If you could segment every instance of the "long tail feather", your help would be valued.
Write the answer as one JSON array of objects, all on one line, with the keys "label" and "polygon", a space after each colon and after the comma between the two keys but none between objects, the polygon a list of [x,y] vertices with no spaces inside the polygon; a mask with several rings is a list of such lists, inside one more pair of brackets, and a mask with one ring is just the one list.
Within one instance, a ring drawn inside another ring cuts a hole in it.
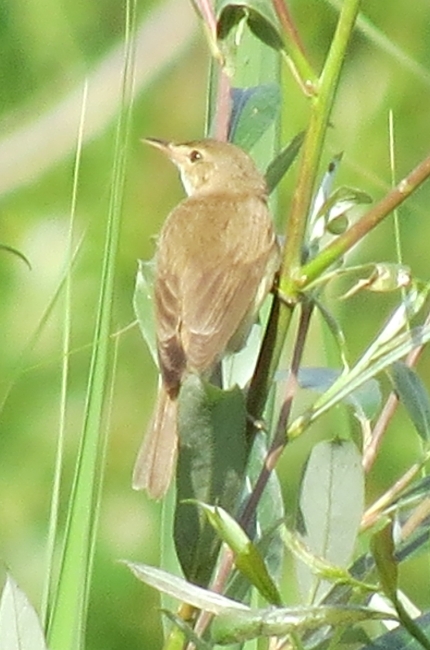
[{"label": "long tail feather", "polygon": [[170,484],[175,467],[177,451],[177,398],[171,398],[165,389],[160,386],[155,409],[150,425],[139,450],[134,468],[132,485],[134,489],[139,490],[145,489],[151,498],[158,499],[164,496]]}]

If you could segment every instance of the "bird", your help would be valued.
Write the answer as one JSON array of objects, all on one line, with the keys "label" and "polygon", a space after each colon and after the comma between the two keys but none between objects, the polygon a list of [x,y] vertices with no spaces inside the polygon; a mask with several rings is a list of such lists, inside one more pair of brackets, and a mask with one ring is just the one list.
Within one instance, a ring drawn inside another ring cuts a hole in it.
[{"label": "bird", "polygon": [[147,137],[143,141],[163,152],[177,167],[187,196],[169,214],[158,237],[155,256],[154,303],[157,350],[160,374],[160,380],[154,413],[138,453],[133,473],[133,489],[145,489],[151,498],[160,500],[167,492],[175,469],[178,446],[177,418],[179,393],[184,379],[192,373],[207,379],[224,355],[239,350],[244,344],[266,295],[271,291],[280,262],[280,251],[268,206],[268,192],[264,177],[248,154],[235,144],[208,138],[177,144],[173,142]]}]

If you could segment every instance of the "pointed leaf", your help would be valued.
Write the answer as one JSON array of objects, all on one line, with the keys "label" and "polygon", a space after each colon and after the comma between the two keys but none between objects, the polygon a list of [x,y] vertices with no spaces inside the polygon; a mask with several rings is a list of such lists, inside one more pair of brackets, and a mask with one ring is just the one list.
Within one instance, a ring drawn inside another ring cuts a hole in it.
[{"label": "pointed leaf", "polygon": [[148,565],[126,561],[123,562],[139,580],[163,593],[197,608],[217,615],[227,609],[230,610],[246,611],[249,609],[245,605],[221,595],[190,583],[182,578],[173,575],[159,568]]},{"label": "pointed leaf", "polygon": [[234,561],[237,568],[258,590],[265,599],[270,603],[276,605],[282,605],[282,600],[280,594],[267,569],[263,559],[255,545],[251,541],[239,524],[222,508],[215,506],[209,506],[200,502],[199,506],[203,509],[210,522],[222,540],[230,547],[234,554]]},{"label": "pointed leaf", "polygon": [[393,381],[395,390],[407,410],[410,417],[418,433],[426,443],[430,438],[430,398],[426,388],[415,371],[404,363],[399,361],[393,364],[389,373]]},{"label": "pointed leaf", "polygon": [[47,650],[47,646],[45,642],[41,626],[35,611],[24,592],[20,589],[12,577],[8,575],[6,581],[0,600],[0,646],[1,650]]},{"label": "pointed leaf", "polygon": [[228,139],[248,152],[263,135],[272,124],[279,114],[281,103],[281,95],[279,86],[273,83],[247,88],[232,88],[232,95],[233,104]]},{"label": "pointed leaf", "polygon": [[397,600],[397,589],[398,575],[397,564],[394,555],[394,546],[392,525],[389,524],[373,535],[371,541],[371,548],[373,557],[374,557],[380,581],[385,594],[394,602]]},{"label": "pointed leaf", "polygon": [[286,145],[269,165],[265,174],[266,181],[269,194],[273,191],[286,173],[298,155],[304,139],[305,133],[304,131],[300,132]]},{"label": "pointed leaf", "polygon": [[243,392],[236,387],[226,392],[212,385],[204,383],[196,375],[190,375],[185,381],[180,391],[178,424],[179,434],[179,452],[176,475],[177,485],[174,535],[176,551],[186,578],[201,585],[207,584],[217,557],[220,540],[197,505],[182,502],[188,500],[195,500],[210,504],[218,503],[228,511],[233,512],[241,493],[246,467],[247,449],[245,437],[246,425],[246,412]]}]

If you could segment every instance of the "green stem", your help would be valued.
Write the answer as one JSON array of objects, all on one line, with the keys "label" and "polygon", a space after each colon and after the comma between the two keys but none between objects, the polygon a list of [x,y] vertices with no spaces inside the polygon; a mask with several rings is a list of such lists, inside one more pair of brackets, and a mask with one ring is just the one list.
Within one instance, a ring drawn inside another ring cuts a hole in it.
[{"label": "green stem", "polygon": [[299,83],[305,94],[312,95],[317,82],[316,75],[309,62],[302,42],[293,20],[287,4],[284,0],[272,0],[272,3],[285,36],[284,41],[286,57],[294,76]]},{"label": "green stem", "polygon": [[293,304],[298,300],[298,276],[307,220],[311,205],[317,173],[326,132],[333,104],[347,45],[359,8],[360,0],[345,0],[340,15],[336,30],[320,80],[318,94],[313,97],[311,117],[304,144],[301,164],[297,186],[293,197],[290,217],[288,224],[288,233],[280,282],[280,289],[285,299]]}]

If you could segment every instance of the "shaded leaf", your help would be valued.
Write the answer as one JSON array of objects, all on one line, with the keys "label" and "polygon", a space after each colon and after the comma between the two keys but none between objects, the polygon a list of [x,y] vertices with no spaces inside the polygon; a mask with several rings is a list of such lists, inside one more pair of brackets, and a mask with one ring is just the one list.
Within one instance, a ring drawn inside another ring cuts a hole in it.
[{"label": "shaded leaf", "polygon": [[418,433],[426,443],[430,437],[430,400],[429,395],[425,386],[415,371],[402,362],[398,361],[392,365],[389,373],[393,381],[395,391],[407,410],[410,417]]},{"label": "shaded leaf", "polygon": [[178,424],[179,436],[179,452],[176,475],[177,501],[175,514],[174,535],[176,550],[186,578],[199,584],[207,584],[217,557],[220,541],[201,510],[195,505],[182,501],[195,500],[210,504],[219,504],[229,512],[233,512],[240,496],[246,468],[247,448],[245,439],[246,423],[246,410],[242,391],[236,387],[228,391],[224,391],[212,385],[205,383],[195,375],[190,375],[185,381],[180,391]]},{"label": "shaded leaf", "polygon": [[348,627],[366,620],[397,620],[395,616],[364,607],[344,606],[315,606],[313,607],[279,608],[273,608],[265,610],[249,610],[245,612],[227,611],[218,616],[214,621],[211,628],[211,634],[213,642],[223,645],[236,642],[240,642],[259,637],[282,636],[293,633],[299,633],[329,625],[337,627],[342,626]]},{"label": "shaded leaf", "polygon": [[275,158],[269,165],[266,171],[265,176],[269,194],[275,189],[296,158],[304,140],[305,132],[303,131],[297,134],[278,154]]},{"label": "shaded leaf", "polygon": [[254,585],[265,599],[270,603],[276,605],[282,605],[282,600],[280,594],[268,571],[264,561],[257,548],[251,541],[242,528],[226,511],[219,507],[200,503],[199,505],[203,510],[214,528],[222,540],[230,547],[234,554],[234,561],[236,566],[241,573],[247,577],[250,583]]},{"label": "shaded leaf", "polygon": [[122,561],[139,580],[163,593],[197,608],[217,615],[227,609],[230,610],[246,611],[249,609],[244,605],[214,592],[192,584],[181,578],[156,567],[127,561]]},{"label": "shaded leaf", "polygon": [[423,632],[421,628],[410,615],[399,597],[397,592],[398,574],[397,563],[394,554],[394,546],[392,525],[391,522],[386,527],[372,536],[371,543],[371,548],[377,569],[379,578],[384,592],[392,602],[396,610],[399,619],[403,626],[408,630],[409,634],[413,637],[425,648],[430,649],[430,638]]},{"label": "shaded leaf", "polygon": [[[307,546],[313,554],[341,567],[347,567],[351,561],[364,508],[364,479],[361,458],[355,445],[349,441],[325,441],[318,444],[313,448],[303,479],[300,500],[300,506],[306,531],[305,540]],[[316,579],[306,565],[298,564],[299,583],[304,597],[308,599],[310,594],[311,602],[319,600],[328,589],[327,583]]]},{"label": "shaded leaf", "polygon": [[281,103],[281,94],[278,84],[270,83],[248,88],[233,88],[231,92],[233,103],[229,128],[228,140],[239,146],[248,152],[263,135],[279,115]]},{"label": "shaded leaf", "polygon": [[[368,418],[372,418],[378,411],[380,406],[382,397],[379,382],[374,379],[370,379],[361,385],[355,390],[345,396],[344,402],[353,408],[360,416],[363,412]],[[326,392],[342,374],[341,370],[331,368],[313,367],[311,368],[300,368],[298,375],[298,380],[301,388],[316,391],[320,393]]]},{"label": "shaded leaf", "polygon": [[371,548],[378,572],[379,577],[384,593],[393,601],[397,601],[397,589],[398,575],[397,564],[394,555],[394,546],[392,525],[390,523],[381,530],[376,532],[372,537],[371,542]]},{"label": "shaded leaf", "polygon": [[246,20],[249,28],[254,34],[259,39],[265,44],[276,50],[283,49],[283,44],[282,35],[278,25],[277,19],[271,4],[263,0],[246,0],[248,2],[232,0],[222,0],[218,5],[218,17],[217,26],[218,38],[222,40],[226,39],[232,29],[236,27],[241,21]]},{"label": "shaded leaf", "polygon": [[47,646],[45,642],[41,626],[35,611],[24,592],[20,589],[12,577],[8,575],[6,581],[0,600],[0,646],[1,650],[47,650]]},{"label": "shaded leaf", "polygon": [[133,306],[138,322],[140,330],[145,341],[156,365],[158,366],[158,361],[156,341],[153,296],[154,274],[154,260],[148,261],[139,260],[134,292],[133,299]]}]

